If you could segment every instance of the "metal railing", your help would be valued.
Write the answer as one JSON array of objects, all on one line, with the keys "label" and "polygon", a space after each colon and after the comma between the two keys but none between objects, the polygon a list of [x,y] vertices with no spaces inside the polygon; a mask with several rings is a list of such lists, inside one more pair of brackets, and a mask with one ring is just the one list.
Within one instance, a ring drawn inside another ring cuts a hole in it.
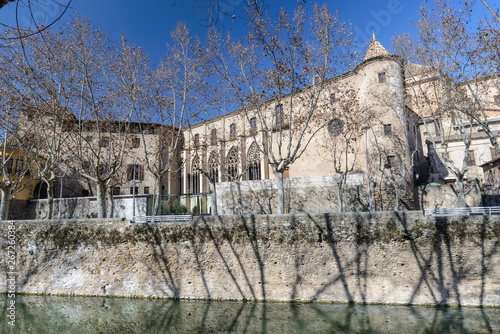
[{"label": "metal railing", "polygon": [[131,222],[136,223],[192,223],[193,219],[191,215],[163,215],[161,216],[136,216],[133,220],[132,218]]},{"label": "metal railing", "polygon": [[424,210],[426,216],[439,216],[462,215],[487,215],[500,214],[500,207],[473,207],[451,208],[433,208]]}]

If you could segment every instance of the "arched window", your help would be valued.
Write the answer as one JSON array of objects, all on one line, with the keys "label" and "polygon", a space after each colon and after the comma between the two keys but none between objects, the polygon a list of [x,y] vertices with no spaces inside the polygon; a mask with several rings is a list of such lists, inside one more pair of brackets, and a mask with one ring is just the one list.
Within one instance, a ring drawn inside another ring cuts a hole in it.
[{"label": "arched window", "polygon": [[219,181],[219,171],[218,173],[219,167],[219,157],[217,153],[213,153],[210,158],[209,161],[209,176],[212,181],[217,182]]},{"label": "arched window", "polygon": [[236,124],[234,123],[233,122],[230,126],[230,140],[235,140],[236,138]]},{"label": "arched window", "polygon": [[260,180],[261,178],[261,164],[260,153],[256,143],[253,143],[250,147],[250,148],[248,152],[248,167],[249,165],[248,173],[249,171],[248,179],[251,180]]},{"label": "arched window", "polygon": [[231,181],[235,180],[237,178],[238,174],[238,166],[239,162],[238,155],[238,150],[236,147],[232,147],[229,151],[227,157],[227,169],[230,182]]},{"label": "arched window", "polygon": [[192,168],[192,175],[191,173],[192,179],[192,193],[196,194],[201,192],[200,191],[200,171],[199,173],[200,163],[199,159],[197,156],[193,159]]},{"label": "arched window", "polygon": [[216,145],[217,143],[217,129],[212,129],[211,132],[211,145]]},{"label": "arched window", "polygon": [[257,129],[257,121],[256,117],[254,117],[250,119],[251,132],[253,135],[257,134],[258,130]]}]

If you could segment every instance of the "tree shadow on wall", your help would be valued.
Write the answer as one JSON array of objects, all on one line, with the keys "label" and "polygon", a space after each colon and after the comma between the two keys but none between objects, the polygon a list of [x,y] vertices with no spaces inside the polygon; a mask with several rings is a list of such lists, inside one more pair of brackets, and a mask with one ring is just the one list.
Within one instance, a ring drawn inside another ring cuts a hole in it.
[{"label": "tree shadow on wall", "polygon": [[[230,277],[238,292],[243,300],[248,299],[237,277],[238,268],[232,268],[231,265],[232,261],[228,261],[227,257],[224,253],[221,246],[225,243],[229,244],[233,254],[236,259],[238,266],[242,271],[248,286],[254,299],[256,299],[256,296],[250,283],[246,272],[239,256],[234,249],[231,243],[232,239],[232,233],[223,223],[221,226],[221,230],[217,231],[213,231],[212,227],[207,222],[205,218],[201,217],[204,226],[204,230],[207,234],[209,240],[203,240],[204,243],[211,242],[222,262],[227,273]],[[198,250],[195,250],[195,257],[198,258]]]},{"label": "tree shadow on wall", "polygon": [[[174,259],[179,260],[180,256],[178,247],[175,247],[178,236],[175,232],[168,235],[166,229],[161,229],[155,224],[141,224],[134,227],[134,234],[138,228],[144,228],[147,233],[146,235],[152,237],[145,240],[145,241],[150,247],[153,261],[158,267],[158,269],[154,268],[153,265],[148,265],[146,261],[142,262],[150,272],[161,277],[163,293],[168,296],[175,299],[180,299],[180,289],[181,291],[180,277],[175,277],[172,268],[174,264],[169,258],[173,257]],[[174,262],[179,266],[179,261]],[[170,243],[171,247],[167,247]]]},{"label": "tree shadow on wall", "polygon": [[[348,275],[356,275],[356,284],[361,294],[362,302],[366,304],[366,272],[368,263],[369,247],[369,240],[360,238],[361,234],[360,231],[363,227],[363,221],[361,216],[355,216],[355,236],[357,245],[355,259],[343,259],[338,243],[347,237],[341,233],[334,225],[331,214],[326,214],[322,215],[325,223],[321,224],[320,220],[308,214],[308,218],[312,221],[318,231],[318,246],[322,248],[325,244],[330,250],[335,266],[331,268],[331,272],[336,271],[336,274],[325,283],[321,288],[317,289],[311,300],[317,300],[319,296],[331,287],[341,282],[344,291],[345,297],[349,304],[353,304],[355,300],[353,292],[353,287],[349,286]],[[348,273],[347,268],[352,268],[356,268],[355,272]]]},{"label": "tree shadow on wall", "polygon": [[[416,222],[413,226],[409,225],[405,212],[396,212],[395,215],[403,228],[404,233],[403,237],[408,244],[419,271],[419,275],[411,296],[407,303],[414,304],[416,296],[425,287],[435,304],[445,306],[451,303],[455,303],[459,306],[463,305],[460,288],[460,284],[476,276],[481,281],[481,290],[478,302],[479,306],[484,306],[485,283],[488,271],[486,264],[498,251],[499,242],[498,233],[493,226],[489,227],[491,222],[488,216],[483,216],[480,223],[475,224],[464,216],[453,219],[446,217],[427,218],[422,222]],[[457,242],[470,241],[481,248],[480,268],[479,273],[473,264],[464,263],[462,256],[467,250],[457,247]],[[493,243],[488,250],[487,240],[492,240]],[[427,229],[432,230],[432,235],[425,235]],[[421,228],[418,224],[427,224]]]}]

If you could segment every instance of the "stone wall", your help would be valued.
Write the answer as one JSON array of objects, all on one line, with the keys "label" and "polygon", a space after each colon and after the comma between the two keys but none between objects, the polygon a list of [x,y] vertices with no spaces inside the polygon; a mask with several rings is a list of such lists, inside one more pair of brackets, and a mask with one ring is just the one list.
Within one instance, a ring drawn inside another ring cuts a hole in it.
[{"label": "stone wall", "polygon": [[[422,186],[418,189],[421,207],[425,209],[436,208],[453,208],[458,207],[458,198],[454,185],[448,185],[443,185],[429,186],[431,185]],[[470,207],[478,207],[482,206],[482,196],[480,188],[474,182],[469,184],[465,184],[465,197],[466,205]]]},{"label": "stone wall", "polygon": [[[338,176],[325,176],[323,177],[309,177],[284,179],[285,199],[285,207],[289,213],[296,213],[307,212],[311,213],[324,212],[340,212],[338,201]],[[239,184],[242,197],[242,214],[271,214],[277,212],[277,187],[275,178],[256,181],[241,181]],[[368,211],[368,200],[362,174],[348,175],[345,211]],[[222,182],[217,184],[217,197],[218,213],[223,214],[238,214],[238,184],[234,182]]]},{"label": "stone wall", "polygon": [[[291,213],[355,212],[369,211],[369,202],[366,181],[364,174],[349,174],[346,183],[346,189],[342,195],[343,203],[341,210],[339,196],[339,176],[306,177],[284,179],[285,201],[285,208]],[[272,214],[277,212],[277,187],[275,178],[256,181],[243,181],[239,183],[241,193],[243,214]],[[239,214],[238,203],[238,184],[234,182],[222,182],[217,184],[217,195],[218,213],[223,214]],[[395,188],[388,182],[372,182],[372,204],[375,211],[395,210]],[[407,210],[414,210],[419,208],[414,193],[414,187],[412,182],[407,182],[401,186],[400,201],[400,209]]]},{"label": "stone wall", "polygon": [[[27,293],[133,296],[207,299],[305,301],[419,304],[448,304],[500,306],[500,256],[499,252],[500,220],[495,217],[471,217],[442,219],[424,218],[418,213],[387,213],[374,215],[367,214],[347,215],[335,214],[317,215],[233,216],[196,219],[194,224],[166,224],[132,225],[125,221],[114,220],[78,222],[16,222],[17,236],[17,291]],[[0,239],[2,254],[6,254],[7,223],[2,221]],[[0,257],[0,267],[6,271],[6,255]],[[6,281],[1,279],[0,290],[6,291]]]},{"label": "stone wall", "polygon": [[[98,214],[97,201],[95,197],[76,197],[72,198],[62,198],[61,203],[61,217],[64,219],[73,219],[97,217]],[[48,215],[48,199],[41,199],[39,200],[30,200],[27,206],[26,212],[21,216],[12,215],[11,217],[15,219],[47,219]],[[114,199],[114,210],[113,217],[118,218],[125,218],[130,219],[132,216],[132,206],[133,200],[132,196],[116,196]],[[143,195],[139,195],[135,197],[136,216],[142,216],[147,215],[148,209],[148,196]],[[54,218],[59,216],[59,204],[60,200],[58,198],[53,201]]]}]

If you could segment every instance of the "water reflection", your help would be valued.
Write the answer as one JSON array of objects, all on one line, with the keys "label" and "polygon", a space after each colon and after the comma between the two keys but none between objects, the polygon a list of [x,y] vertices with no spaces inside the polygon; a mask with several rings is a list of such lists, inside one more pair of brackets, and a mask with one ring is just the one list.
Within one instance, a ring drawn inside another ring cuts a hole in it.
[{"label": "water reflection", "polygon": [[3,295],[0,301],[2,313],[0,321],[0,332],[5,333],[209,333],[455,333],[500,333],[500,309],[407,307],[395,306],[361,306],[330,304],[292,304],[270,303],[206,302],[116,299],[21,296],[16,299],[16,326],[12,329],[7,322],[7,297]]}]

